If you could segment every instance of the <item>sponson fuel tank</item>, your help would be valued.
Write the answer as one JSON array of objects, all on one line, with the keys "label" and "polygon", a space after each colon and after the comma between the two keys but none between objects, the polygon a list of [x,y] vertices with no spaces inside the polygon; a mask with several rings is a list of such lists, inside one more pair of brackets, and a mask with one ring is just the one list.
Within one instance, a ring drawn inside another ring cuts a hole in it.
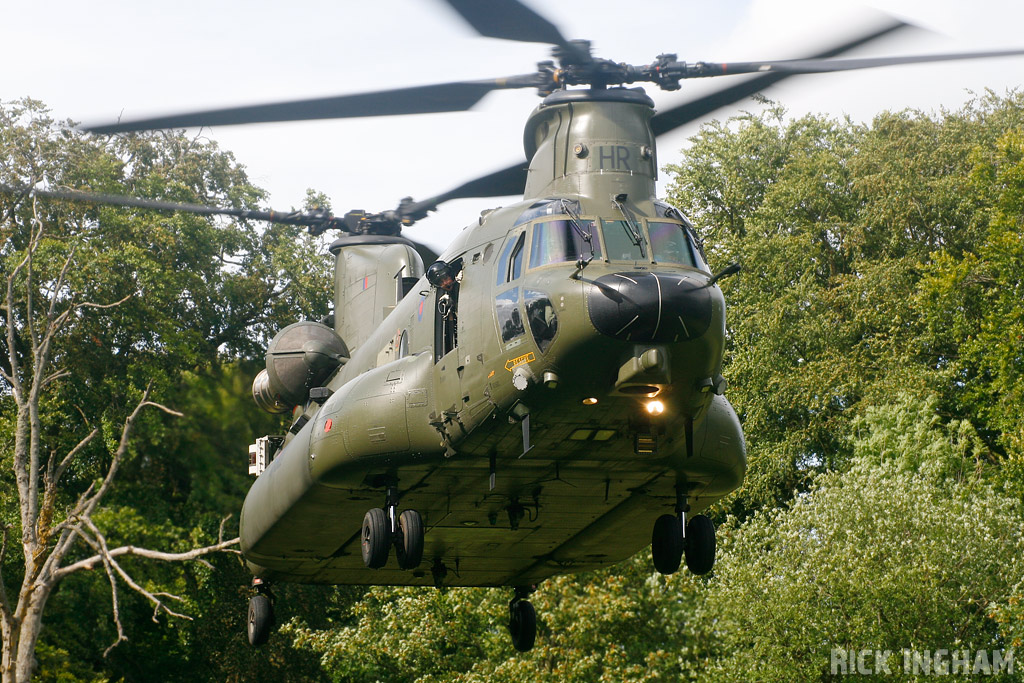
[{"label": "sponson fuel tank", "polygon": [[256,479],[244,503],[241,519],[242,550],[248,558],[260,555],[263,547],[278,549],[291,546],[291,539],[300,534],[310,547],[328,547],[339,542],[336,527],[310,528],[307,520],[319,518],[323,499],[332,497],[326,489],[334,487],[359,486],[368,469],[398,461],[407,464],[442,458],[444,450],[439,433],[430,423],[430,393],[433,359],[429,352],[403,358],[367,371],[346,383],[330,396],[299,432],[288,442],[266,470]]}]

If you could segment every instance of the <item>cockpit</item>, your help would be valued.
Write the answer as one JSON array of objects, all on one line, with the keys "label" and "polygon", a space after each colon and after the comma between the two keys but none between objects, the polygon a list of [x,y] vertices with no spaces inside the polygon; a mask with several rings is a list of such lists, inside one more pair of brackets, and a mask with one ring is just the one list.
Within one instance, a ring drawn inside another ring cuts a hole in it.
[{"label": "cockpit", "polygon": [[524,230],[511,233],[499,262],[499,284],[517,279],[522,270],[527,238],[529,242],[528,268],[532,269],[558,263],[586,264],[594,260],[623,263],[645,266],[661,264],[694,268],[708,272],[700,242],[692,226],[674,208],[659,202],[655,204],[657,215],[653,217],[637,216],[626,210],[617,218],[579,216],[579,202],[562,199],[549,199],[533,204],[518,218],[517,227],[524,226]]},{"label": "cockpit", "polygon": [[[522,213],[500,247],[494,267],[495,286],[494,303],[500,341],[507,351],[521,342],[529,329],[540,353],[546,353],[558,334],[560,313],[568,300],[581,296],[594,327],[606,335],[630,341],[678,341],[699,337],[711,322],[710,294],[701,288],[707,280],[691,271],[709,274],[700,241],[693,228],[674,208],[656,201],[653,215],[638,215],[620,203],[603,216],[581,215],[579,202],[565,199],[544,199],[533,204]],[[588,289],[573,288],[572,282],[589,283]]]}]

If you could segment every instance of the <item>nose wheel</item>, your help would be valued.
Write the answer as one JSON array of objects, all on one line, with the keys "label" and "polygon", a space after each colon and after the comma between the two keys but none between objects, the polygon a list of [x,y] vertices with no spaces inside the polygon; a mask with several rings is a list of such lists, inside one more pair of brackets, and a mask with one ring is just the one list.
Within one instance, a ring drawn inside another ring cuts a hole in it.
[{"label": "nose wheel", "polygon": [[535,644],[537,624],[536,612],[532,604],[527,598],[532,591],[531,587],[520,586],[515,588],[515,597],[509,602],[509,623],[508,627],[511,635],[513,645],[517,651],[526,652],[532,649]]},{"label": "nose wheel", "polygon": [[377,569],[386,566],[391,546],[395,546],[397,560],[400,568],[408,570],[418,567],[422,561],[424,544],[424,529],[421,514],[415,510],[404,510],[399,514],[397,508],[398,498],[397,487],[388,485],[384,508],[373,508],[365,514],[361,530],[361,552],[364,563],[368,568]]},{"label": "nose wheel", "polygon": [[249,600],[247,615],[247,634],[250,645],[257,647],[265,643],[268,639],[274,623],[273,603],[268,584],[259,579],[253,579],[253,586],[257,592]]},{"label": "nose wheel", "polygon": [[686,513],[689,509],[685,496],[680,496],[677,515],[664,514],[656,520],[652,534],[651,550],[653,563],[661,574],[668,575],[677,572],[684,555],[687,567],[694,575],[705,575],[713,568],[716,550],[715,529],[711,520],[706,515],[697,515],[686,523]]}]

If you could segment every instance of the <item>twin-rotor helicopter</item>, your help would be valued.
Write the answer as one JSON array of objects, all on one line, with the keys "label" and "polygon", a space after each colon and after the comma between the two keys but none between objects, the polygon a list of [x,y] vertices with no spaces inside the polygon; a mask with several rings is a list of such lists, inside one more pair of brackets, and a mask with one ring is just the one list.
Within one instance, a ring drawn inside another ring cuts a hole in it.
[{"label": "twin-rotor helicopter", "polygon": [[[561,30],[517,0],[446,0],[484,37],[554,44],[554,58],[519,76],[174,115],[86,128],[99,135],[150,129],[467,110],[494,89],[533,88],[544,98],[528,118],[523,137],[527,160],[425,200],[404,199],[395,209],[378,213],[353,211],[339,218],[322,211],[283,212],[234,210],[44,188],[30,190],[41,196],[273,221],[340,233],[329,249],[335,261],[333,315],[324,322],[300,321],[281,330],[268,346],[265,368],[252,383],[257,405],[288,417],[281,434],[262,437],[249,448],[249,472],[257,476],[241,509],[241,551],[254,576],[246,623],[251,644],[265,643],[273,626],[273,583],[512,587],[508,624],[514,648],[527,652],[536,642],[537,617],[528,596],[547,577],[599,568],[621,561],[650,545],[654,565],[663,575],[676,572],[683,562],[697,575],[713,569],[716,530],[703,511],[742,484],[746,468],[744,434],[724,391],[725,301],[717,283],[739,269],[731,264],[716,272],[708,265],[700,237],[680,211],[656,198],[656,138],[724,106],[733,104],[791,75],[1019,54],[1024,50],[892,58],[832,59],[905,26],[896,21],[805,59],[721,64],[682,61],[663,53],[641,66],[594,57],[588,42],[564,39]],[[486,212],[426,267],[414,244],[400,233],[450,199],[521,194],[523,200]],[[677,91],[682,80],[733,74],[756,75],[659,113],[638,82]]]}]

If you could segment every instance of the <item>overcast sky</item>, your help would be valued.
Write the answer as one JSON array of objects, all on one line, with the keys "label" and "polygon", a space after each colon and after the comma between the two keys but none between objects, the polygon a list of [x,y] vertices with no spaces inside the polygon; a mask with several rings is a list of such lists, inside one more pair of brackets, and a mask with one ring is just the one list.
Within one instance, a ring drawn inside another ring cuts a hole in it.
[{"label": "overcast sky", "polygon": [[[440,0],[380,0],[376,2],[272,2],[268,0],[179,0],[173,4],[117,0],[22,2],[5,6],[3,36],[7,67],[0,81],[0,100],[31,96],[47,103],[56,117],[92,123],[184,110],[302,98],[530,72],[537,61],[551,58],[548,46],[480,38]],[[878,18],[878,9],[932,30],[881,41],[860,55],[911,54],[1024,46],[1024,3],[1014,0],[879,0],[868,5],[836,0],[560,0],[546,3],[525,0],[572,38],[591,39],[597,56],[637,64],[650,63],[661,52],[675,52],[684,61],[741,61],[797,57],[842,38],[855,26]],[[494,92],[471,112],[355,120],[268,124],[202,130],[247,167],[254,183],[270,191],[269,207],[284,210],[300,204],[308,187],[327,193],[338,215],[353,207],[376,211],[395,207],[401,196],[429,197],[522,158],[522,125],[539,100],[531,90]],[[959,107],[973,90],[1018,88],[1024,75],[1023,57],[976,62],[890,68],[853,74],[796,77],[766,93],[796,114],[819,112],[867,121],[884,109]],[[510,199],[453,201],[408,231],[410,236],[440,248],[483,209]],[[660,164],[678,162],[679,150],[697,129],[697,123],[659,140]],[[689,82],[679,94],[648,91],[660,106],[668,107],[709,87],[708,82]]]}]

